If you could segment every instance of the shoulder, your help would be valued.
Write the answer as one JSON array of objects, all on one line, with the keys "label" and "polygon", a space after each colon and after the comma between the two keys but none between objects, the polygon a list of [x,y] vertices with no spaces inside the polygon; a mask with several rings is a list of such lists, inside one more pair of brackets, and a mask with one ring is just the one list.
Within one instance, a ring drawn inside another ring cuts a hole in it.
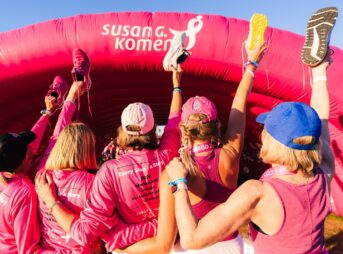
[{"label": "shoulder", "polygon": [[251,200],[257,201],[261,199],[264,195],[265,191],[265,185],[262,181],[256,180],[249,180],[245,182],[240,186],[239,186],[235,192],[237,192],[243,196],[244,197]]},{"label": "shoulder", "polygon": [[36,203],[37,201],[37,195],[35,191],[33,183],[27,178],[25,177],[19,177],[12,183],[13,185],[13,191],[11,196],[12,208],[15,209],[18,207],[25,206],[33,202]]},{"label": "shoulder", "polygon": [[31,196],[36,194],[33,183],[26,177],[18,177],[14,183],[14,189],[15,189],[17,193],[19,193],[25,197]]},{"label": "shoulder", "polygon": [[231,164],[237,161],[238,161],[239,157],[237,152],[233,147],[229,145],[224,145],[220,150],[220,161],[225,162],[229,162],[229,164]]}]

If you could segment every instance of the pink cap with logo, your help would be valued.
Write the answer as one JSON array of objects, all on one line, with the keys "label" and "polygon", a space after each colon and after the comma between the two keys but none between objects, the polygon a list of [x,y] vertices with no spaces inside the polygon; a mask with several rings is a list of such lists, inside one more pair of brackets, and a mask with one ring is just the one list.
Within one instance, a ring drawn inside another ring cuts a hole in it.
[{"label": "pink cap with logo", "polygon": [[[127,133],[131,135],[143,135],[147,133],[152,130],[155,124],[154,119],[153,113],[151,109],[148,105],[141,103],[132,103],[127,106],[123,111],[121,117],[121,122],[123,130]],[[140,131],[131,131],[127,130],[127,126],[129,126],[130,125],[134,125],[140,127]]]},{"label": "pink cap with logo", "polygon": [[213,121],[217,119],[217,111],[215,106],[210,100],[205,97],[201,96],[198,96],[188,99],[182,108],[182,113],[181,118],[184,123],[195,122],[189,120],[190,115],[195,114],[205,114],[208,118],[201,121],[199,122],[204,123],[205,123]]}]

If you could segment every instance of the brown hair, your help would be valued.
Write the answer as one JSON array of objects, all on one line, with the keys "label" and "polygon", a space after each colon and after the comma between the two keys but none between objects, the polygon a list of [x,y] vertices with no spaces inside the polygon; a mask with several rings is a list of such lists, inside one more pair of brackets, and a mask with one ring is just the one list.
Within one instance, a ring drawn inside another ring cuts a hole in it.
[{"label": "brown hair", "polygon": [[46,168],[49,169],[81,169],[86,170],[93,169],[97,169],[96,157],[95,150],[95,144],[96,142],[95,137],[92,131],[86,124],[79,122],[75,122],[66,126],[59,136],[58,139],[51,152],[46,163]]},{"label": "brown hair", "polygon": [[[120,125],[117,129],[118,136],[117,141],[117,143],[120,147],[121,148],[125,150],[129,148],[129,147],[134,149],[135,150],[149,149],[152,150],[157,148],[158,146],[158,142],[156,134],[156,126],[150,131],[147,133],[143,135],[133,135],[126,133]],[[133,125],[129,125],[125,127],[129,131],[140,131],[140,127],[138,126]]]},{"label": "brown hair", "polygon": [[181,122],[179,126],[181,130],[182,138],[182,145],[180,151],[182,159],[186,167],[191,175],[203,176],[200,172],[196,163],[190,151],[192,144],[194,140],[200,140],[204,141],[207,140],[216,147],[217,147],[220,140],[220,124],[218,120],[206,123],[202,123],[201,121],[208,118],[205,114],[198,113],[196,114],[191,114],[188,120],[195,122],[200,122],[194,124],[188,124]]},{"label": "brown hair", "polygon": [[[284,145],[276,140],[264,129],[262,132],[262,146],[260,152],[260,158],[266,163],[273,164],[277,164],[286,166],[289,171],[293,171],[300,170],[306,175],[310,175],[315,167],[319,165],[321,161],[321,156],[319,143],[314,150],[299,150],[290,148]],[[311,144],[315,141],[315,137],[309,136],[304,136],[293,140],[294,143],[306,145]]]}]

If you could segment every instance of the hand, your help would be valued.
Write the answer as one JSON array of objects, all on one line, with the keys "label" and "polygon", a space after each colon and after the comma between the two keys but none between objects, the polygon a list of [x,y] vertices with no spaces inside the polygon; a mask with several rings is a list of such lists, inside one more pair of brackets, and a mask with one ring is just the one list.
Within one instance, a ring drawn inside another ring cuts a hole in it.
[{"label": "hand", "polygon": [[53,96],[45,96],[45,101],[46,109],[52,113],[54,113],[57,108],[58,107],[56,98]]},{"label": "hand", "polygon": [[58,198],[57,197],[56,191],[56,187],[52,177],[49,171],[47,170],[37,174],[35,178],[35,189],[38,196],[41,200],[43,200],[47,207],[51,207]]},{"label": "hand", "polygon": [[249,48],[247,42],[245,42],[245,48],[248,60],[250,61],[254,61],[258,63],[260,62],[263,57],[264,54],[267,47],[265,44],[266,43],[261,43],[257,45],[256,45],[255,49],[251,50]]},{"label": "hand", "polygon": [[176,69],[174,66],[171,66],[171,69],[173,73],[172,77],[173,83],[173,87],[179,87],[181,86],[180,81],[181,83],[181,78],[183,70],[182,69],[180,65],[178,65]]},{"label": "hand", "polygon": [[87,88],[87,84],[85,82],[81,81],[74,81],[69,91],[68,95],[66,99],[69,100],[74,101],[74,102],[86,92]]},{"label": "hand", "polygon": [[186,178],[188,172],[183,163],[179,158],[174,158],[166,167],[166,171],[169,177],[172,181],[175,180],[182,178]]}]

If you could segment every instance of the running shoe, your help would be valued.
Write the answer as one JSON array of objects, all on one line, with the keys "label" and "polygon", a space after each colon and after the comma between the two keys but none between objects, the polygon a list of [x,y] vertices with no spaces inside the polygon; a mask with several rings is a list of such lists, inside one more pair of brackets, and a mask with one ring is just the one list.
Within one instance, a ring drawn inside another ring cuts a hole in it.
[{"label": "running shoe", "polygon": [[177,69],[177,64],[180,64],[184,62],[190,54],[184,47],[184,42],[186,37],[186,33],[185,32],[181,32],[176,34],[171,42],[171,46],[170,46],[169,50],[164,58],[163,62],[163,66],[166,71],[171,71],[170,67],[172,66]]},{"label": "running shoe", "polygon": [[68,91],[68,83],[60,76],[56,76],[54,79],[52,84],[50,85],[49,90],[47,94],[47,96],[52,96],[56,98],[57,103],[58,107],[61,107],[65,99],[66,95]]},{"label": "running shoe", "polygon": [[330,39],[331,32],[335,24],[338,15],[338,11],[336,7],[329,7],[320,9],[312,15],[307,24],[305,42],[301,54],[302,62],[307,65],[312,66],[316,66],[320,64],[324,59],[328,51]]},{"label": "running shoe", "polygon": [[255,49],[256,46],[265,42],[264,34],[268,25],[267,17],[264,14],[254,13],[250,20],[249,33],[247,41],[248,47],[251,50]]},{"label": "running shoe", "polygon": [[87,83],[88,89],[90,88],[90,68],[91,66],[89,58],[86,53],[82,50],[76,47],[73,51],[73,68],[71,72],[74,81],[83,81]]}]

